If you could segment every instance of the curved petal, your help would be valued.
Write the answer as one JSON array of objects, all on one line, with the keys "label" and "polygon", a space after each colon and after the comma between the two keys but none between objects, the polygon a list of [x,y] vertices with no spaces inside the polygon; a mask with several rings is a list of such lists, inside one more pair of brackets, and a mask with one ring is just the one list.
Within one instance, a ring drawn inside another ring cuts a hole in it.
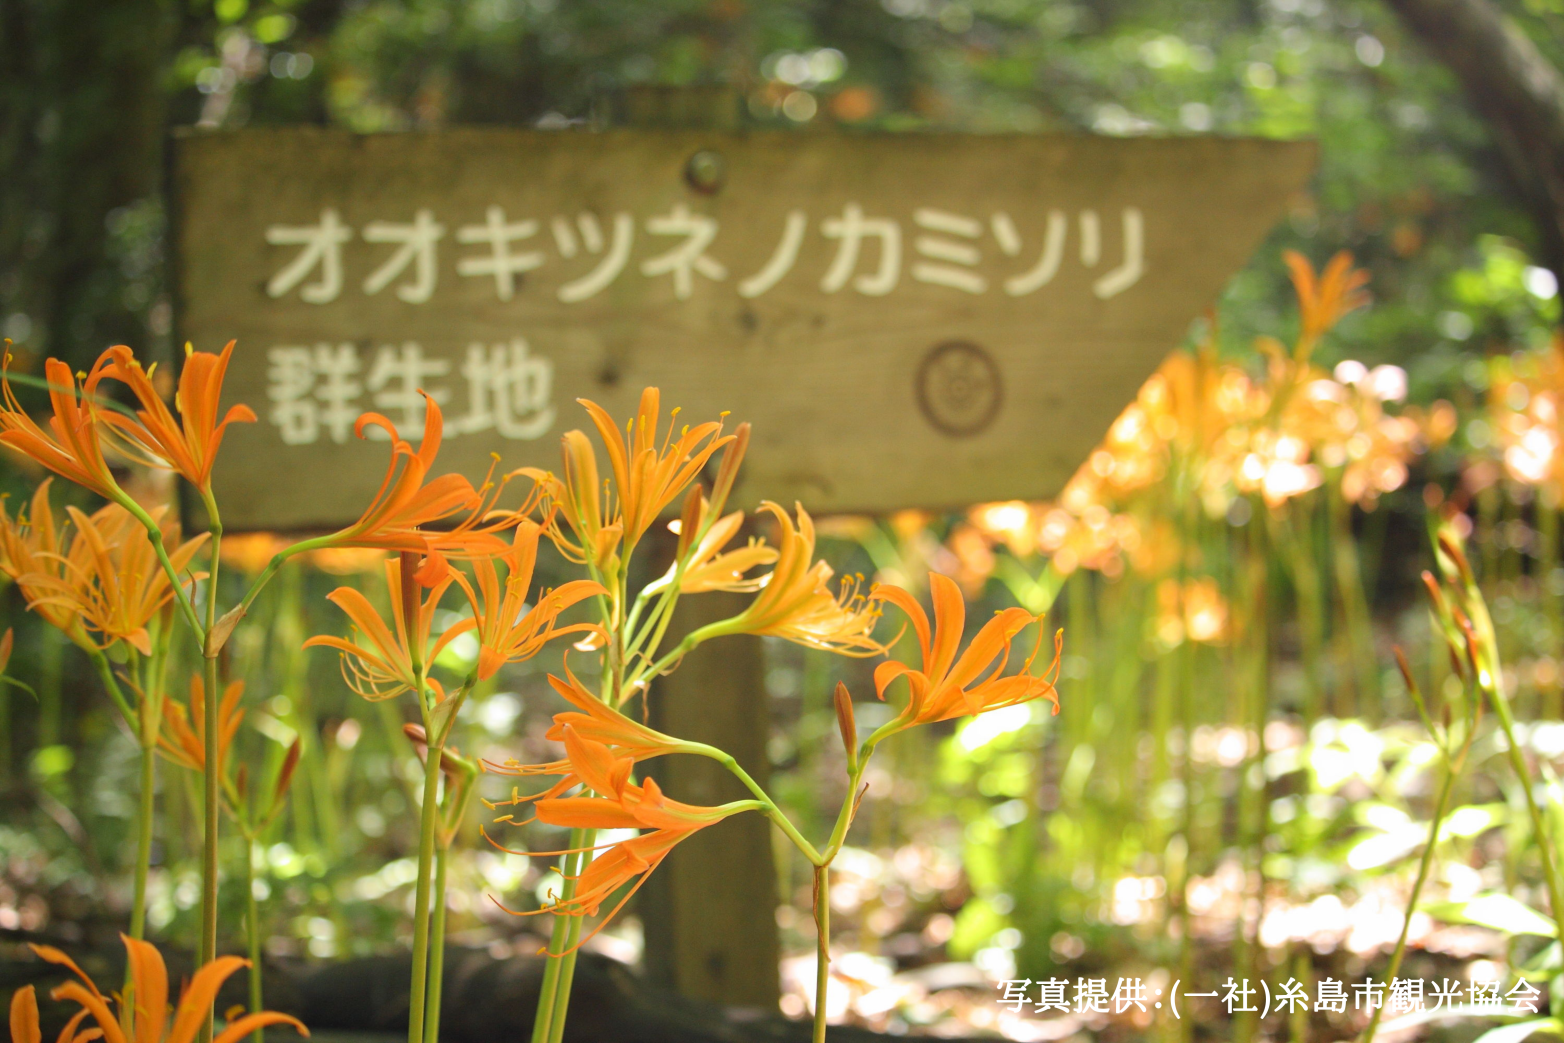
[{"label": "curved petal", "polygon": [[121,934],[121,939],[126,948],[129,961],[135,1001],[134,1034],[136,1043],[162,1043],[167,1014],[168,998],[168,981],[164,961],[157,949],[148,943]]},{"label": "curved petal", "polygon": [[304,1024],[292,1016],[273,1011],[251,1013],[228,1024],[224,1030],[214,1038],[213,1043],[236,1043],[255,1030],[269,1025],[280,1024],[289,1024],[302,1036],[309,1037],[310,1033]]},{"label": "curved petal", "polygon": [[216,958],[198,970],[180,999],[166,1043],[192,1043],[211,1009],[221,984],[240,968],[250,966],[249,961],[235,956],[225,956]]},{"label": "curved petal", "polygon": [[69,981],[51,991],[51,998],[60,1001],[69,1001],[78,1003],[91,1014],[103,1033],[106,1043],[126,1043],[125,1037],[109,1005],[95,989],[90,991],[78,982]]},{"label": "curved petal", "polygon": [[963,635],[966,611],[964,599],[957,583],[943,574],[930,573],[930,593],[934,608],[934,634],[929,658],[924,664],[924,671],[936,685],[941,684],[955,659],[957,649]]},{"label": "curved petal", "polygon": [[10,1006],[9,1017],[12,1043],[41,1043],[42,1036],[39,1021],[39,1014],[34,986],[28,985],[14,992]]},{"label": "curved petal", "polygon": [[898,586],[887,584],[881,584],[876,586],[870,595],[871,599],[887,601],[899,608],[911,621],[918,639],[923,662],[926,669],[929,665],[931,654],[930,641],[931,641],[929,620],[923,608],[911,594]]},{"label": "curved petal", "polygon": [[548,824],[575,828],[604,829],[640,828],[640,822],[616,800],[586,797],[540,799],[536,804],[538,819]]}]

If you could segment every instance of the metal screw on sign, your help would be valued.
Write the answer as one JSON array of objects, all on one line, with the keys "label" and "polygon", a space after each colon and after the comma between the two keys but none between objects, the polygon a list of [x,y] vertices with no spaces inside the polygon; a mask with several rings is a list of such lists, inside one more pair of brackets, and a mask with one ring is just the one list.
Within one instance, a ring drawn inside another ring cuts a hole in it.
[{"label": "metal screw on sign", "polygon": [[726,162],[720,154],[711,150],[701,150],[694,153],[687,161],[684,172],[685,179],[692,189],[703,194],[712,195],[718,192],[724,185],[726,174]]},{"label": "metal screw on sign", "polygon": [[999,413],[1003,399],[1003,381],[998,365],[989,353],[975,344],[965,341],[945,341],[931,349],[918,368],[915,384],[919,406],[928,422],[941,432],[954,437],[973,436],[988,428]]}]

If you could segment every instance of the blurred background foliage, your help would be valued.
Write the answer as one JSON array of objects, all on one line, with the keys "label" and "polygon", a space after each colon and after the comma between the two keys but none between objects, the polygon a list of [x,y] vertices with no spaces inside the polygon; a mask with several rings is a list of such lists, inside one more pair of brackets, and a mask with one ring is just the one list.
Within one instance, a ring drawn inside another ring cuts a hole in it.
[{"label": "blurred background foliage", "polygon": [[[1318,138],[1322,163],[1313,185],[1056,501],[982,505],[962,514],[826,520],[836,566],[914,586],[930,568],[956,576],[982,608],[1050,606],[1068,633],[1060,718],[1022,707],[904,740],[877,767],[837,888],[841,972],[828,999],[836,1013],[881,1028],[919,1028],[949,1019],[1023,1039],[1061,1039],[993,1006],[993,979],[1081,974],[1359,976],[1392,944],[1428,808],[1433,747],[1416,723],[1388,649],[1404,644],[1428,692],[1446,691],[1450,669],[1429,634],[1417,584],[1429,511],[1454,509],[1472,536],[1533,758],[1549,771],[1564,754],[1559,718],[1564,632],[1558,522],[1564,371],[1553,343],[1559,285],[1482,122],[1384,4],[1362,0],[838,0],[834,2],[627,0],[0,0],[0,328],[22,361],[52,354],[82,363],[116,340],[171,357],[174,307],[164,277],[163,147],[171,127],[315,123],[376,132],[482,122],[559,129],[614,125],[638,85],[730,85],[746,125],[811,134],[879,132],[1234,134]],[[326,658],[298,651],[304,637],[336,626],[321,595],[362,575],[365,562],[337,557],[291,566],[233,659],[248,683],[243,743],[258,764],[304,739],[289,810],[260,842],[256,884],[274,955],[321,959],[388,948],[414,872],[409,790],[419,774],[392,707],[354,700]],[[14,588],[3,597],[19,633],[16,672],[40,694],[0,693],[0,777],[14,794],[0,823],[0,931],[44,931],[68,942],[99,939],[122,919],[135,744],[117,728],[85,663],[23,609]],[[1479,745],[1439,852],[1440,917],[1416,920],[1414,971],[1504,976],[1538,955],[1524,917],[1468,917],[1461,903],[1495,892],[1540,905],[1537,874],[1501,748],[1490,732]],[[839,678],[865,697],[868,669],[781,645],[767,649],[777,787],[804,821],[837,803],[841,764],[828,692]],[[472,835],[453,872],[453,938],[503,953],[531,951],[532,939],[485,897],[534,908],[552,883],[547,872]],[[547,657],[478,690],[459,745],[493,759],[547,759]],[[1300,312],[1279,253],[1287,247],[1322,262],[1344,248],[1370,273],[1374,306],[1351,312],[1313,352],[1255,350],[1258,335],[1296,342]],[[183,777],[163,769],[166,814],[154,872],[153,934],[176,942],[193,934],[197,805]],[[786,1011],[803,1013],[811,986],[808,873],[778,849]],[[1558,3],[1530,0],[1504,9],[1547,57],[1564,56]],[[630,961],[640,953],[633,917],[597,944]],[[1133,1015],[1063,1029],[1142,1031]],[[1316,1014],[1317,1032],[1350,1032],[1353,1021]],[[861,731],[882,708],[861,701]],[[1308,1025],[1265,1030],[1301,1040]],[[242,570],[245,541],[224,543]],[[7,474],[13,493],[37,477]]]}]

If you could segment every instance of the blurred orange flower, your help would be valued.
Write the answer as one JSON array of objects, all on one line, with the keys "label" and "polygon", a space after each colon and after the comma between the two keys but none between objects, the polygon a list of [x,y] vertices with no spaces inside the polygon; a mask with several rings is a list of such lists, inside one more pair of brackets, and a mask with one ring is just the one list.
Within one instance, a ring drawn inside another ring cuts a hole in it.
[{"label": "blurred orange flower", "polygon": [[[145,656],[153,652],[147,626],[161,608],[173,599],[174,591],[143,524],[118,504],[110,503],[90,516],[73,506],[66,508],[76,533],[68,549],[53,560],[63,559],[62,570],[46,569],[23,576],[18,583],[37,594],[30,606],[49,606],[76,614],[87,628],[102,635],[102,649],[121,639]],[[186,575],[191,583],[201,575],[185,572],[191,560],[207,539],[207,533],[180,543],[178,527],[162,506],[148,513],[161,530],[174,572]]]},{"label": "blurred orange flower", "polygon": [[72,602],[44,600],[47,594],[65,585],[66,557],[69,547],[68,528],[56,527],[49,499],[52,478],[44,480],[34,492],[28,513],[19,510],[14,519],[6,512],[4,501],[0,499],[0,570],[17,583],[30,607],[49,623],[79,643],[87,640],[80,627],[80,613]]},{"label": "blurred orange flower", "polygon": [[[190,679],[188,707],[171,698],[163,700],[164,719],[170,735],[158,737],[158,749],[171,761],[191,770],[202,771],[205,765],[205,689],[202,677],[195,673]],[[218,708],[218,770],[220,774],[225,770],[229,749],[246,713],[239,706],[244,690],[243,680],[234,680],[227,685]]]},{"label": "blurred orange flower", "polygon": [[[105,1043],[192,1043],[206,1024],[221,985],[237,970],[251,966],[248,960],[232,956],[219,957],[197,969],[169,1016],[167,971],[161,954],[152,945],[120,935],[127,950],[134,1001],[128,1008],[123,996],[114,996],[121,1009],[117,1016],[91,979],[64,952],[49,946],[29,945],[41,959],[69,968],[81,981],[69,981],[51,991],[53,999],[74,1002],[82,1007],[61,1038],[82,1043],[100,1034]],[[211,1043],[236,1043],[255,1030],[272,1024],[288,1024],[307,1038],[308,1030],[295,1017],[265,1010],[236,1018],[214,1037]],[[73,1036],[74,1027],[88,1014],[97,1022],[97,1029]]]}]

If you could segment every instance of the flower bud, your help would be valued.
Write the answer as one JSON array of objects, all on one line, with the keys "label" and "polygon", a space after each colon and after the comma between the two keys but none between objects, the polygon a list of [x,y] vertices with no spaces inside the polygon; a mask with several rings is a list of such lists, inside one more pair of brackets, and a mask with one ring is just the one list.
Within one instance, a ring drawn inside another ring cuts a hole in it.
[{"label": "flower bud", "polygon": [[844,682],[838,682],[834,692],[834,703],[839,729],[847,756],[849,771],[854,773],[857,767],[858,745],[856,726],[852,705],[852,698]]}]

